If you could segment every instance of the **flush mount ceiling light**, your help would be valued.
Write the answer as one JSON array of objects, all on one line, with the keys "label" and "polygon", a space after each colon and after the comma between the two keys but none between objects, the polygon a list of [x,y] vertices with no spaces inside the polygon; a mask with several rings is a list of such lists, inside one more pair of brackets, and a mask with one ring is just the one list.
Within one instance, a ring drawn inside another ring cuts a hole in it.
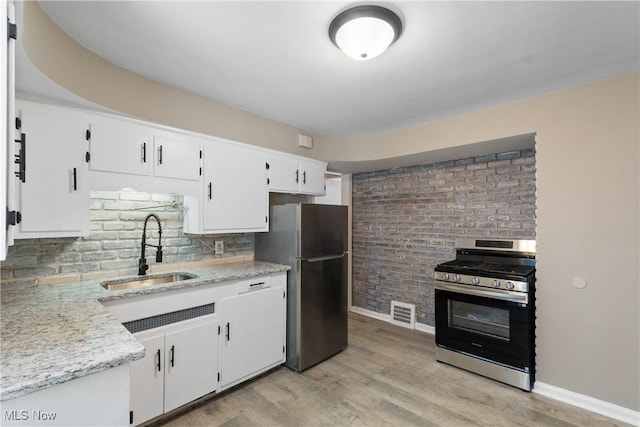
[{"label": "flush mount ceiling light", "polygon": [[334,44],[350,57],[357,60],[366,60],[371,59],[381,54],[393,43],[397,40],[402,31],[402,23],[398,15],[388,9],[379,6],[365,5],[350,8],[340,13],[334,18],[329,27],[329,37]]}]

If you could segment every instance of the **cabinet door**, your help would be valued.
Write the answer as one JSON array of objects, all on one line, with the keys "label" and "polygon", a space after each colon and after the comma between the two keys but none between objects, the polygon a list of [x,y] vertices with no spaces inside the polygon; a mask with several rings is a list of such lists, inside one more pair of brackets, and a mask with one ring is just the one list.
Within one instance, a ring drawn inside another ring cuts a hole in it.
[{"label": "cabinet door", "polygon": [[300,166],[301,181],[300,191],[305,194],[316,195],[321,195],[325,194],[325,179],[326,167],[324,164],[312,162],[302,162]]},{"label": "cabinet door", "polygon": [[168,412],[182,405],[216,390],[217,386],[218,360],[218,319],[210,319],[198,318],[195,322],[188,321],[182,322],[179,330],[173,330],[165,334],[165,362],[166,366],[165,381],[164,412]]},{"label": "cabinet door", "polygon": [[266,184],[266,160],[264,155],[261,151],[235,144],[221,142],[217,142],[206,146],[204,150],[204,183],[203,206],[203,223],[204,231],[210,232],[215,231],[225,232],[244,231],[268,231],[268,194]]},{"label": "cabinet door", "polygon": [[95,171],[114,172],[138,175],[149,175],[152,155],[151,135],[143,128],[130,127],[122,124],[113,124],[91,123],[90,128],[90,150],[91,154],[90,169]]},{"label": "cabinet door", "polygon": [[222,329],[221,374],[221,387],[225,388],[264,369],[278,364],[284,361],[284,300],[283,288],[269,288],[223,299],[222,303],[223,319]]},{"label": "cabinet door", "polygon": [[269,180],[269,191],[275,192],[292,193],[296,193],[300,191],[300,182],[301,178],[299,168],[299,160],[296,158],[283,155],[271,154],[268,157],[269,168],[268,172]]},{"label": "cabinet door", "polygon": [[155,136],[154,141],[154,176],[159,177],[197,181],[200,179],[201,166],[200,163],[200,145],[195,143]]},{"label": "cabinet door", "polygon": [[164,334],[153,331],[135,333],[136,338],[145,348],[145,357],[130,364],[130,409],[133,413],[133,424],[137,425],[163,413],[164,373],[166,366],[164,358]]},{"label": "cabinet door", "polygon": [[83,137],[84,124],[72,115],[50,108],[22,102],[18,107],[21,120],[21,128],[16,133],[24,135],[25,174],[23,183],[19,181],[19,200],[22,219],[15,237],[59,237],[89,235],[89,192],[87,179],[88,171],[85,157],[86,151],[86,142]]}]

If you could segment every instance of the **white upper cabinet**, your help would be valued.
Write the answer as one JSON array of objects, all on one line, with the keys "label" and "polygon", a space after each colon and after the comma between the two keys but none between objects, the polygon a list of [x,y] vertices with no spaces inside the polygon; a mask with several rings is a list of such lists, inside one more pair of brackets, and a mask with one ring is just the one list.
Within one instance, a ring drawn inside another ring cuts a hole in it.
[{"label": "white upper cabinet", "polygon": [[264,152],[244,145],[225,141],[208,141],[204,143],[203,156],[203,192],[201,197],[185,197],[186,214],[184,228],[185,233],[203,234],[208,233],[247,232],[268,231],[268,195],[266,183],[266,158]]},{"label": "white upper cabinet", "polygon": [[155,192],[167,192],[191,195],[197,195],[200,189],[201,169],[201,146],[191,138],[159,128],[105,118],[96,116],[92,121],[86,135],[89,141],[90,149],[91,190],[118,190],[124,188],[133,188],[138,191]]},{"label": "white upper cabinet", "polygon": [[153,175],[158,177],[199,181],[202,171],[200,162],[201,156],[201,150],[199,144],[158,136],[154,136],[154,158]]},{"label": "white upper cabinet", "polygon": [[296,194],[323,195],[325,191],[325,181],[326,163],[322,162],[282,153],[270,153],[267,155],[269,167],[268,173],[269,183],[269,191],[274,192]]},{"label": "white upper cabinet", "polygon": [[[0,91],[0,103],[3,107],[0,119],[0,133],[3,141],[0,145],[0,164],[2,168],[0,175],[0,229],[0,261],[5,260],[8,246],[12,244],[12,238],[18,213],[14,200],[15,178],[13,173],[15,169],[14,158],[14,124],[15,115],[14,104],[15,82],[15,38],[8,37],[6,43],[0,43],[0,83],[4,89]],[[8,28],[12,28],[15,20],[13,4],[8,4],[6,0],[0,0],[0,9],[2,14],[0,18],[0,34],[11,34]]]},{"label": "white upper cabinet", "polygon": [[88,171],[86,159],[87,145],[83,137],[85,125],[79,116],[65,114],[53,108],[31,103],[21,102],[16,106],[21,126],[18,130],[19,139],[23,141],[24,172],[18,183],[19,204],[22,218],[16,231],[16,238],[55,237],[83,236],[89,234],[89,191],[87,179]]},{"label": "white upper cabinet", "polygon": [[143,128],[130,127],[122,123],[105,124],[92,122],[89,129],[90,152],[91,154],[90,169],[95,171],[112,172],[126,174],[147,176],[150,172],[150,167],[152,160],[152,137],[150,132]]}]

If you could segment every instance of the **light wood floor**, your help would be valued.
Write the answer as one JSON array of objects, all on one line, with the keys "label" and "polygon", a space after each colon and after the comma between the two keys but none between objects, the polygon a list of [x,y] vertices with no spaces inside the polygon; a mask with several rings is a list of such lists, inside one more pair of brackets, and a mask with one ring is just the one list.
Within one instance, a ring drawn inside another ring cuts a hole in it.
[{"label": "light wood floor", "polygon": [[488,426],[621,426],[626,424],[532,393],[528,393],[435,361],[433,336],[351,313],[349,321],[349,346],[345,351],[301,374],[296,373],[286,368],[280,368],[225,394],[203,403],[186,413],[163,423],[164,427],[204,426]]}]

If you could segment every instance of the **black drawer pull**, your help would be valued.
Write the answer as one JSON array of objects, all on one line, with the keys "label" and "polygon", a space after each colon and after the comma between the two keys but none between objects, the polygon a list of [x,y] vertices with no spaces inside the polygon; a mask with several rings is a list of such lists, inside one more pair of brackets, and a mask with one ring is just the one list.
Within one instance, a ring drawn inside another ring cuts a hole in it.
[{"label": "black drawer pull", "polygon": [[264,285],[266,283],[264,282],[257,282],[259,283],[255,283],[248,285],[251,287]]}]

